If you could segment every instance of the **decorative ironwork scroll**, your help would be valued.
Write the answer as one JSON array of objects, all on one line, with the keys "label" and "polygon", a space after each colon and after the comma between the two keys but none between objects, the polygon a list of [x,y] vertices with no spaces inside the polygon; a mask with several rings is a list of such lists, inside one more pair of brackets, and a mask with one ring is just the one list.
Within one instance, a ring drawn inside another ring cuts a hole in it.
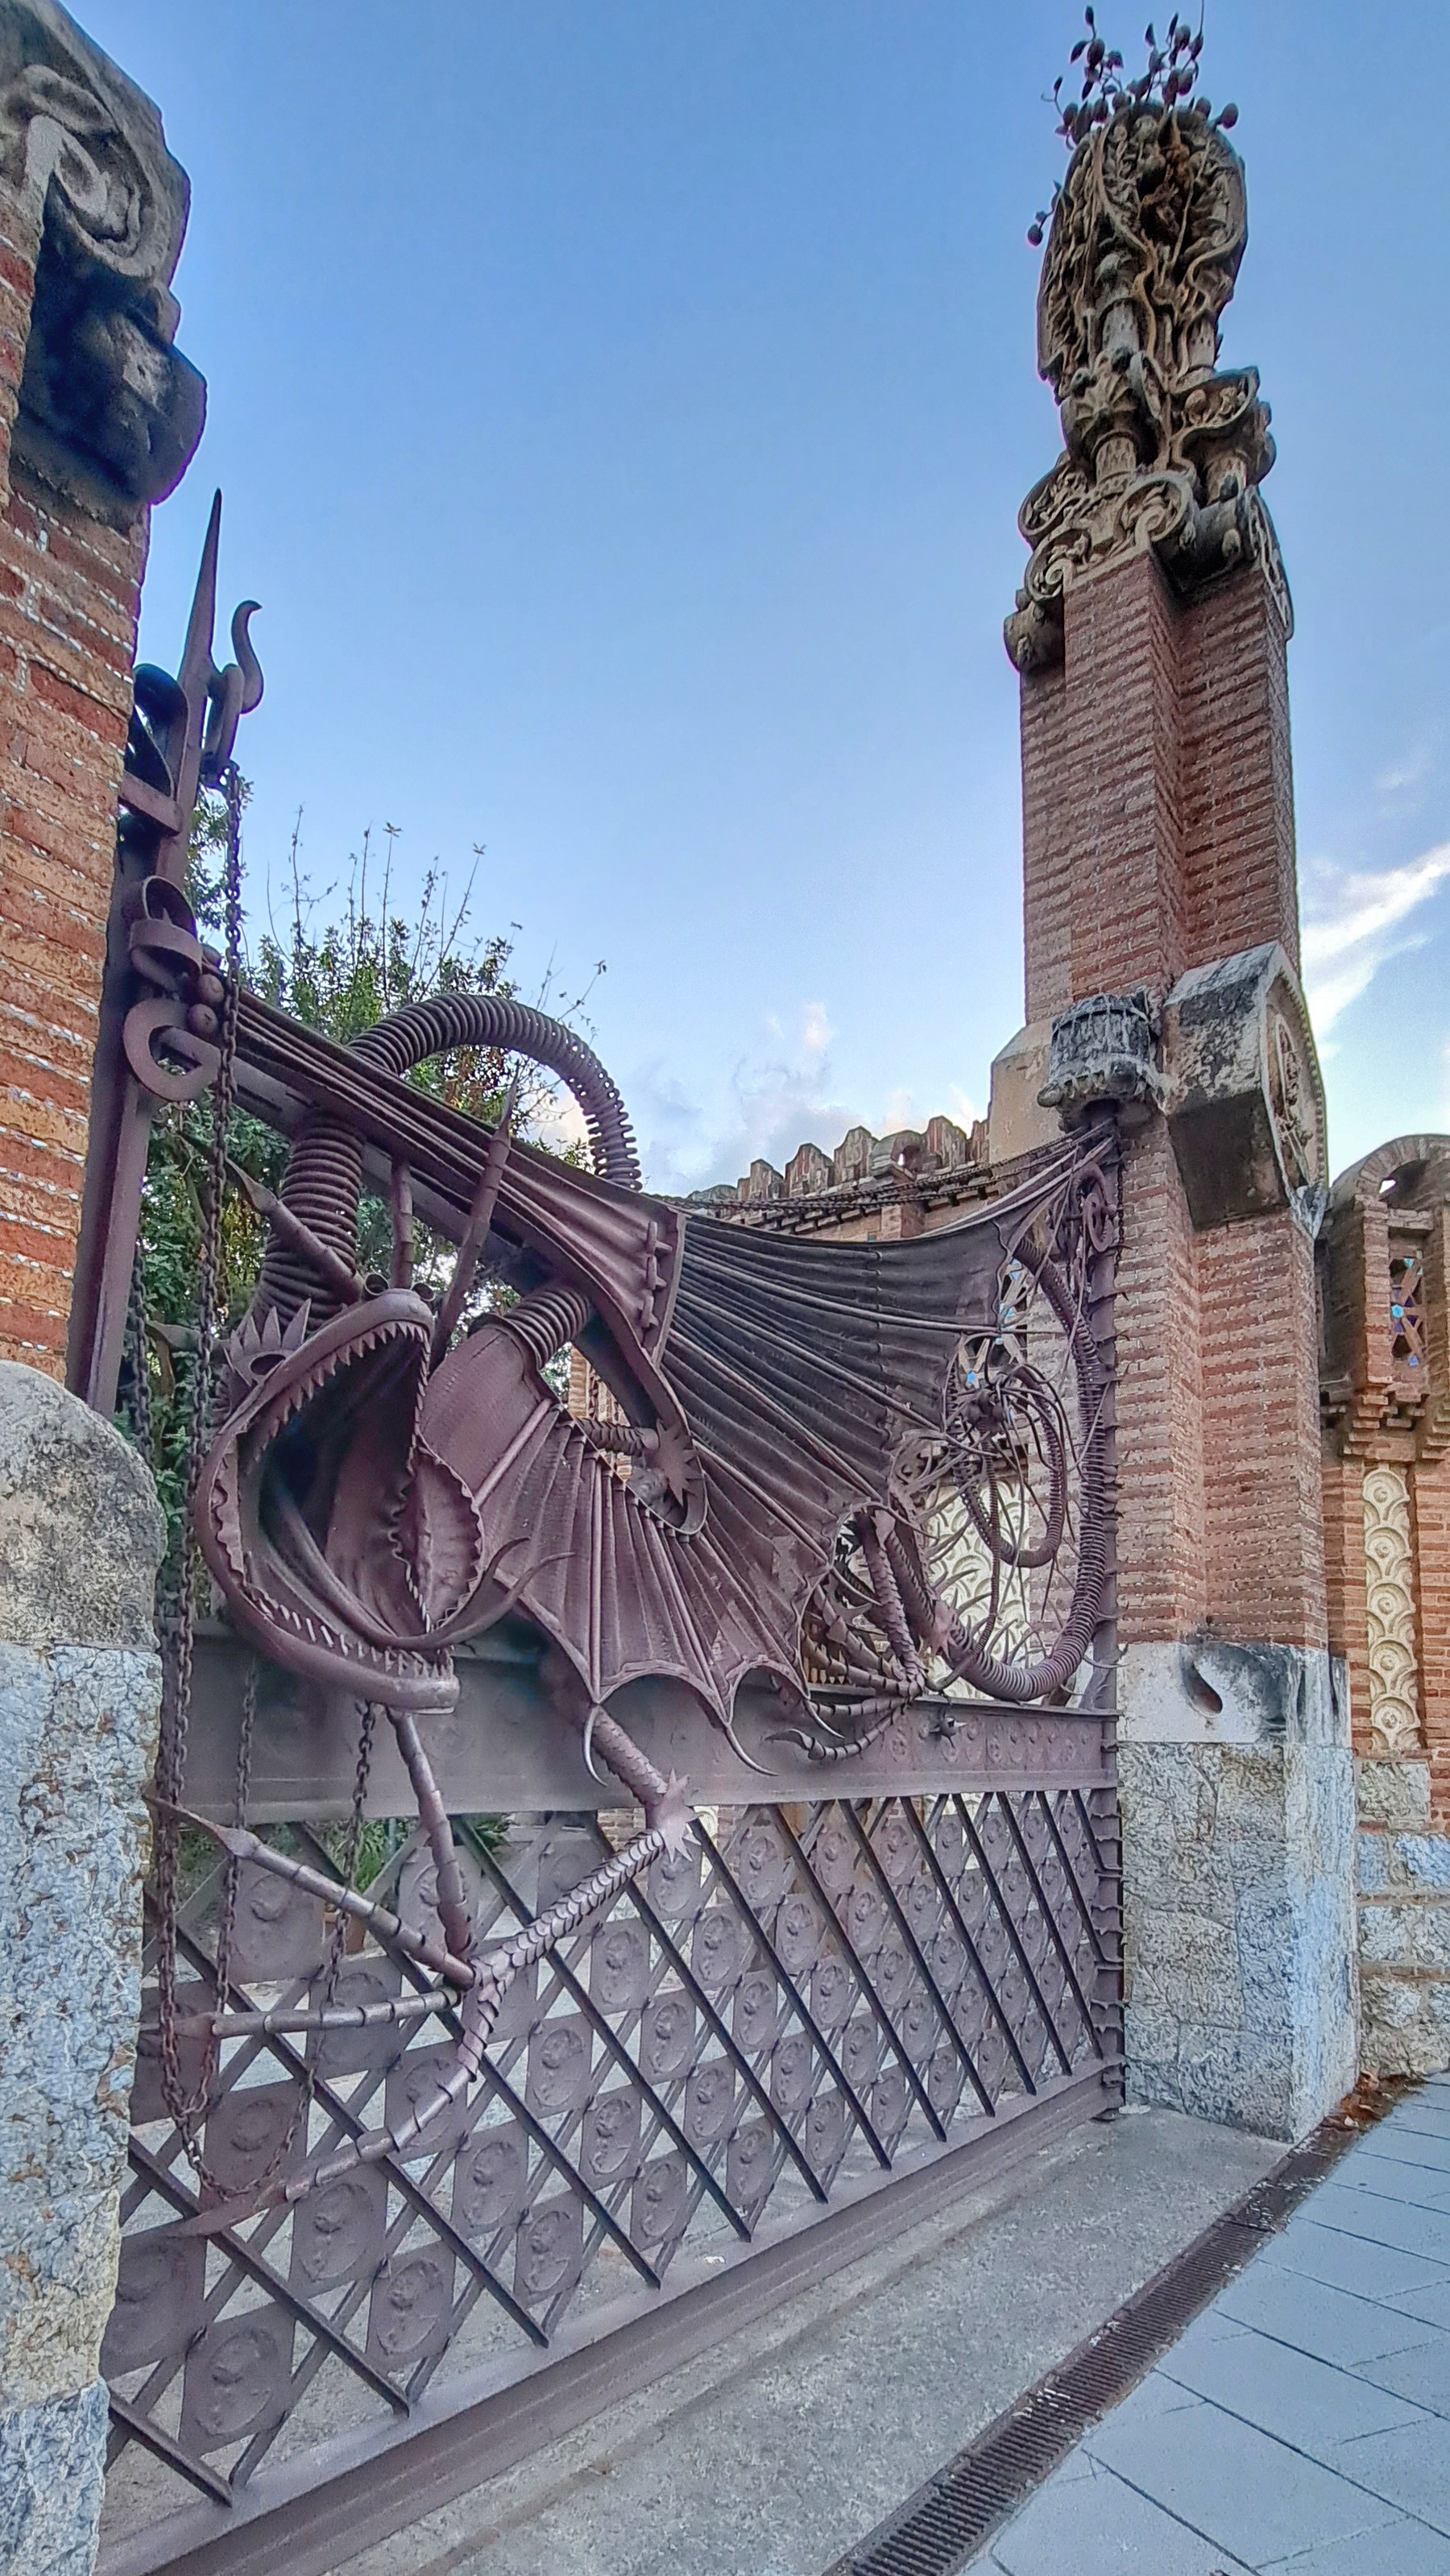
[{"label": "decorative ironwork scroll", "polygon": [[93,1066],[82,1227],[73,1292],[66,1382],[105,1417],[114,1412],[154,1103],[195,1099],[217,1076],[224,991],[219,957],[201,943],[185,892],[190,830],[200,788],[219,788],[231,761],[238,721],[262,699],[262,673],[248,636],[256,602],[242,603],[231,622],[234,661],[219,669],[212,654],[221,507],[220,492],[214,499],[181,663],[175,678],[153,665],[139,665],[121,785],[116,867],[96,1058]]}]

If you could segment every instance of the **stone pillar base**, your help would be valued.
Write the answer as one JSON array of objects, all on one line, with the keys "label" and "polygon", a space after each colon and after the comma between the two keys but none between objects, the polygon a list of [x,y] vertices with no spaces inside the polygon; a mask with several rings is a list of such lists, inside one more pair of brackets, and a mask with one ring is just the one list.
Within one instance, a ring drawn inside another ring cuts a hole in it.
[{"label": "stone pillar base", "polygon": [[1450,2070],[1450,1835],[1432,1830],[1430,1767],[1425,1759],[1387,1758],[1357,1760],[1359,1953],[1362,2002],[1362,2063],[1369,2072],[1417,2077]]},{"label": "stone pillar base", "polygon": [[98,2363],[114,2293],[141,1981],[141,1876],[148,1829],[141,1793],[153,1759],[161,1672],[152,1634],[152,1589],[164,1531],[150,1476],[119,1435],[71,1394],[28,1367],[0,1360],[0,2564],[9,2576],[90,2576],[101,2502],[108,2402]]},{"label": "stone pillar base", "polygon": [[11,2576],[91,2576],[101,2507],[109,2400],[99,2379],[77,2396],[46,2400],[22,2409],[0,2411],[0,2563]]},{"label": "stone pillar base", "polygon": [[1345,1701],[1325,1653],[1199,1640],[1127,1648],[1123,1664],[1119,1767],[1123,1833],[1127,2091],[1129,2102],[1165,2106],[1287,2140],[1303,2137],[1354,2086],[1359,2064],[1353,1901],[1354,1786]]}]

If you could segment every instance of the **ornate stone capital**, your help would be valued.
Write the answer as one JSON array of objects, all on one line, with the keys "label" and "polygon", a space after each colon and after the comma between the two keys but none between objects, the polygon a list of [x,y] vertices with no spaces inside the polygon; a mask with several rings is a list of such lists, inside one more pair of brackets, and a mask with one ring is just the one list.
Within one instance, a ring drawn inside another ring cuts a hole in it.
[{"label": "ornate stone capital", "polygon": [[1051,1026],[1047,1083],[1038,1096],[1040,1106],[1058,1109],[1065,1125],[1094,1101],[1139,1102],[1155,1109],[1163,1105],[1163,1079],[1158,1063],[1159,1016],[1146,990],[1124,995],[1107,994],[1087,998],[1054,1017]]},{"label": "ornate stone capital", "polygon": [[1217,373],[1219,319],[1229,300],[1247,234],[1243,165],[1201,101],[1180,105],[1138,100],[1124,90],[1077,146],[1053,213],[1038,300],[1039,369],[1059,403],[1065,453],[1025,500],[1018,521],[1032,556],[1005,633],[1009,655],[1025,671],[1061,658],[1063,596],[1070,585],[1150,547],[1180,593],[1253,560],[1264,569],[1288,626],[1292,614],[1276,538],[1257,488],[1274,461],[1274,447],[1255,369]]},{"label": "ornate stone capital", "polygon": [[187,176],[166,149],[160,116],[150,101],[83,33],[55,0],[0,0],[0,169],[37,235],[36,281],[15,445],[42,474],[101,516],[122,522],[175,487],[199,441],[205,413],[205,381],[173,345],[180,311],[169,290],[184,235],[189,199]]},{"label": "ornate stone capital", "polygon": [[1324,1093],[1313,1036],[1300,984],[1282,948],[1269,944],[1188,972],[1172,987],[1163,1008],[1166,1107],[1177,1161],[1195,1226],[1208,1227],[1287,1208],[1310,1236],[1317,1233],[1328,1197]]}]

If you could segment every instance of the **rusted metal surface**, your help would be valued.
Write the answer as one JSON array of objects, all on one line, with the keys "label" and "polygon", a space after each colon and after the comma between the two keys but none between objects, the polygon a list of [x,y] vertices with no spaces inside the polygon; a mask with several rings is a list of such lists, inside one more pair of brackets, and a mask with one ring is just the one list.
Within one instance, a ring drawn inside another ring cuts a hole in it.
[{"label": "rusted metal surface", "polygon": [[[234,2018],[204,2144],[217,2187],[198,2195],[164,2106],[152,2040],[139,2068],[120,2292],[103,2362],[116,2406],[104,2566],[116,2571],[274,2564],[304,2494],[310,2511],[335,2474],[365,2515],[359,2443],[397,2487],[396,2443],[436,2435],[455,2407],[505,2403],[543,2364],[671,2314],[678,2339],[689,2300],[820,2222],[1055,2103],[1079,2117],[1116,2097],[1120,2066],[1117,1854],[1110,1719],[1003,1713],[996,1772],[968,1762],[950,1794],[743,1805],[699,1821],[688,1844],[615,1887],[511,1986],[478,2085],[413,2137],[405,2126],[455,2055],[463,2028],[455,2007],[421,2011],[437,1978],[375,1913],[364,1946],[344,1959],[337,1997],[351,2024],[311,2030],[327,1973],[327,1908],[310,1883],[244,1867],[236,1900],[230,1994],[218,1995],[214,1967],[222,1872],[195,1889],[181,1919],[183,2046],[222,2002]],[[512,1946],[619,1857],[584,1815],[515,1821],[502,1845],[459,1822],[455,1858],[481,1943]],[[290,2128],[292,2170],[320,2166],[384,2122],[403,2143],[304,2196],[232,2219],[217,2190],[244,2196]],[[435,1858],[422,1828],[408,1836],[368,1895],[442,1947]],[[292,1865],[338,1885],[324,1842],[303,1825],[290,1835]]]},{"label": "rusted metal surface", "polygon": [[[105,2359],[115,2405],[114,2526],[139,2457],[207,2500],[171,2546],[147,2490],[115,2566],[240,2564],[236,2502],[329,2474],[305,2456],[345,2412],[374,2409],[378,2458],[431,2409],[444,2360],[503,2413],[523,2378],[706,2293],[712,2267],[750,2267],[943,2157],[969,2158],[1115,2094],[1119,2065],[1115,1808],[1111,1773],[1114,1124],[1088,1119],[1013,1192],[914,1242],[824,1245],[732,1226],[644,1193],[626,1111],[606,1071],[571,1030],[498,996],[435,996],[341,1048],[239,988],[236,718],[261,688],[240,612],[233,669],[211,664],[216,514],[180,683],[157,682],[132,749],[146,848],[120,871],[99,1096],[116,1168],[90,1211],[76,1382],[110,1404],[152,1097],[215,1097],[186,1499],[230,1627],[201,1641],[202,1717],[192,1758],[193,1584],[177,1587],[156,1783],[157,1866],[122,2280]],[[517,1141],[449,1109],[406,1077],[458,1045],[519,1055],[562,1076],[582,1108],[597,1168],[582,1172]],[[268,1227],[251,1308],[222,1347],[209,1322],[232,1104],[290,1136],[278,1194],[231,1170]],[[198,944],[179,897],[188,797],[220,775],[230,781],[228,972]],[[385,1191],[394,1227],[387,1279],[360,1275],[357,1210],[364,1185]],[[576,1346],[616,1399],[610,1420],[573,1418],[556,1386]],[[416,1216],[459,1247],[452,1283],[430,1299],[413,1276]],[[368,1817],[407,1818],[382,1876],[357,1884]],[[502,1853],[476,1819],[511,1819]]]},{"label": "rusted metal surface", "polygon": [[224,991],[216,955],[202,944],[184,893],[190,831],[199,790],[219,787],[232,757],[238,721],[261,701],[262,675],[247,631],[257,603],[243,603],[232,620],[233,661],[219,669],[212,653],[221,504],[214,500],[182,658],[175,678],[152,665],[139,666],[121,786],[116,868],[91,1098],[82,1226],[72,1300],[66,1383],[108,1419],[115,1406],[154,1101],[192,1100],[217,1077]]},{"label": "rusted metal surface", "polygon": [[[1105,1311],[1117,1224],[1112,1126],[1082,1133],[1016,1193],[929,1239],[892,1246],[815,1246],[739,1232],[644,1195],[624,1107],[602,1066],[571,1032],[496,996],[439,996],[388,1019],[343,1050],[229,993],[218,1100],[246,1095],[244,1067],[258,1064],[263,1114],[281,1115],[278,1085],[305,1096],[279,1196],[262,1195],[270,1241],[251,1308],[226,1345],[218,1432],[205,1462],[193,1448],[186,1488],[201,1552],[242,1636],[284,1670],[388,1720],[433,1857],[444,1937],[420,1952],[459,2031],[426,2101],[286,2173],[277,2158],[252,2196],[279,2205],[400,2151],[468,2098],[517,1980],[630,1881],[689,1847],[693,1813],[686,1776],[653,1763],[610,1703],[645,1679],[682,1684],[748,1767],[734,1706],[748,1678],[777,1694],[781,1735],[821,1764],[859,1759],[935,1684],[1024,1704],[1065,1694],[1106,1626],[1110,1587],[1111,1429]],[[521,1940],[484,1948],[453,1854],[431,1737],[458,1697],[454,1648],[518,1617],[546,1641],[537,1674],[554,1724],[577,1729],[589,1772],[603,1764],[643,1812],[630,1844]],[[243,2026],[216,2015],[195,2089],[182,2084],[176,2027],[174,1867],[183,1822],[210,1832],[229,1857],[228,1890],[243,1866],[307,1888],[288,1857],[247,1829],[241,1790],[230,1827],[185,1805],[191,1631],[183,1602],[181,1671],[164,1708],[157,1805],[162,1894],[160,2046],[164,2093],[199,2176],[210,2178],[199,2130],[221,2046]],[[506,1106],[492,1132],[427,1100],[402,1077],[456,1045],[503,1047],[561,1071],[585,1111],[599,1170],[589,1176],[515,1143]],[[431,1304],[411,1283],[411,1226],[419,1173],[450,1200],[458,1257],[452,1284]],[[358,1217],[367,1146],[386,1158],[395,1237],[388,1283],[358,1274]],[[619,1400],[623,1421],[575,1420],[548,1374],[572,1343],[585,1347]],[[481,1266],[517,1293],[458,1330]],[[355,1920],[389,1928],[354,1896]],[[237,1777],[251,1771],[250,1714]]]}]

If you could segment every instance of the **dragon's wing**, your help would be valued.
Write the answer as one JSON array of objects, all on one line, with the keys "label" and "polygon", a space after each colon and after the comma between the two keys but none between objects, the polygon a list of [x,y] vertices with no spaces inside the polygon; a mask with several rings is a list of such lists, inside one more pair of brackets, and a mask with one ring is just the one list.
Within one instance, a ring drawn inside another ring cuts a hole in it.
[{"label": "dragon's wing", "polygon": [[997,1330],[1001,1279],[1012,1242],[1063,1175],[1056,1163],[1032,1185],[952,1226],[904,1244],[816,1244],[691,1214],[679,1222],[667,1322],[651,1356],[682,1418],[705,1499],[698,1527],[684,1532],[642,1504],[545,1386],[505,1320],[488,1325],[457,1347],[430,1382],[419,1427],[425,1441],[474,1494],[490,1559],[511,1548],[527,1567],[518,1603],[568,1654],[595,1703],[642,1674],[682,1679],[724,1718],[745,1675],[771,1669],[799,1685],[799,1625],[809,1593],[831,1561],[843,1522],[863,1506],[887,1504],[892,1459],[909,1435],[941,1437],[943,1383],[962,1336]]}]

